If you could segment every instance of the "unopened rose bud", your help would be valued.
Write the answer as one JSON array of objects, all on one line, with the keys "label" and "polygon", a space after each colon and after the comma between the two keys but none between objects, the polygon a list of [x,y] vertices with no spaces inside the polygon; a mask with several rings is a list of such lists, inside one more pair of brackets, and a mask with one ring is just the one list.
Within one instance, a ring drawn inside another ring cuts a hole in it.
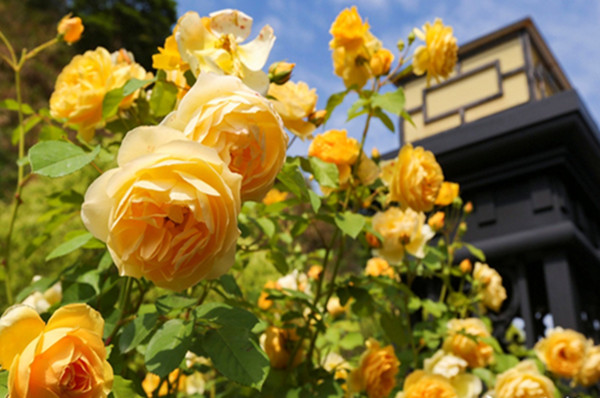
[{"label": "unopened rose bud", "polygon": [[469,259],[465,259],[460,262],[459,267],[462,273],[470,273],[472,269],[472,264],[470,260]]},{"label": "unopened rose bud", "polygon": [[428,225],[435,231],[437,232],[441,230],[444,226],[445,220],[445,213],[441,211],[438,211],[430,217],[428,221]]},{"label": "unopened rose bud", "polygon": [[461,222],[458,227],[457,233],[458,231],[459,236],[463,236],[466,233],[467,229],[467,224],[465,222]]},{"label": "unopened rose bud", "polygon": [[309,269],[307,273],[308,278],[317,281],[320,279],[323,273],[323,267],[319,265],[314,265],[309,268]]},{"label": "unopened rose bud", "polygon": [[371,156],[373,160],[378,160],[380,157],[380,153],[376,147],[373,147],[371,152]]},{"label": "unopened rose bud", "polygon": [[414,41],[416,36],[415,35],[414,31],[411,31],[408,36],[408,45],[411,45]]},{"label": "unopened rose bud", "polygon": [[77,17],[71,17],[70,14],[62,18],[57,27],[58,34],[66,43],[71,44],[79,40],[84,29],[81,18]]},{"label": "unopened rose bud", "polygon": [[397,45],[398,51],[401,52],[403,51],[405,47],[405,43],[404,40],[400,39],[399,41],[398,39]]},{"label": "unopened rose bud", "polygon": [[370,247],[375,248],[379,248],[381,245],[381,243],[377,237],[373,234],[369,232],[366,232],[365,236],[366,240]]},{"label": "unopened rose bud", "polygon": [[326,110],[318,110],[314,112],[313,112],[308,116],[308,120],[317,127],[321,126],[324,123],[327,112]]},{"label": "unopened rose bud", "polygon": [[473,212],[473,205],[471,201],[470,201],[465,204],[463,209],[465,214],[469,215],[470,214]]},{"label": "unopened rose bud", "polygon": [[384,75],[388,73],[391,67],[394,57],[392,53],[388,50],[384,48],[377,50],[370,60],[370,65],[371,71],[375,76],[379,76]]},{"label": "unopened rose bud", "polygon": [[269,68],[269,78],[270,82],[280,85],[286,83],[290,78],[295,65],[294,63],[289,63],[281,61],[280,62],[276,62],[272,64]]}]

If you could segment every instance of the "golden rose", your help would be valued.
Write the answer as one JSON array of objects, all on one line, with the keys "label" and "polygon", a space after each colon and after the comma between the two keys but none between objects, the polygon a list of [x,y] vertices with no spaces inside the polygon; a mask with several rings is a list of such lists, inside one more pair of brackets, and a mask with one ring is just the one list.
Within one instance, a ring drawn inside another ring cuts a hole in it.
[{"label": "golden rose", "polygon": [[166,71],[177,70],[184,71],[190,68],[188,64],[183,61],[179,52],[177,42],[175,38],[175,35],[177,31],[177,25],[174,30],[174,34],[169,36],[165,40],[164,47],[158,47],[159,53],[152,56],[153,63],[152,67],[156,69],[161,69]]},{"label": "golden rose", "polygon": [[387,397],[396,384],[396,376],[399,370],[400,362],[396,356],[392,344],[382,348],[378,342],[371,338],[366,343],[367,351],[362,354],[360,361],[359,366],[351,372],[348,381],[349,387],[353,392],[366,391],[368,398],[380,398]]},{"label": "golden rose", "polygon": [[426,43],[418,47],[415,51],[413,61],[413,70],[416,75],[420,75],[427,73],[427,85],[433,76],[439,84],[440,78],[447,78],[454,68],[456,64],[458,51],[457,41],[453,34],[452,28],[448,26],[444,26],[441,19],[436,19],[432,26],[428,21],[423,27],[423,32],[415,27],[414,32],[417,37]]},{"label": "golden rose", "polygon": [[430,216],[427,222],[430,227],[435,231],[439,231],[444,227],[445,221],[445,213],[441,211],[439,211],[434,214]]},{"label": "golden rose", "polygon": [[[161,384],[157,395],[158,397],[169,396],[170,392],[169,389],[169,385],[171,386],[172,392],[181,391],[186,391],[187,376],[183,374],[180,375],[180,370],[175,368],[168,376],[168,384],[166,381]],[[147,373],[142,383],[142,387],[148,398],[153,398],[153,393],[159,386],[161,379],[158,375],[151,373]]]},{"label": "golden rose", "polygon": [[468,318],[466,319],[454,319],[449,321],[447,325],[448,335],[444,341],[443,346],[444,351],[457,356],[465,360],[471,368],[484,367],[491,363],[493,359],[493,348],[488,344],[477,338],[486,338],[491,336],[485,325],[479,318]]},{"label": "golden rose", "polygon": [[350,308],[351,300],[348,300],[345,305],[342,306],[339,297],[333,296],[335,297],[331,297],[326,306],[327,310],[334,318],[339,316],[347,312],[348,312],[349,308]]},{"label": "golden rose", "polygon": [[441,186],[437,197],[435,201],[435,205],[442,206],[446,206],[450,205],[459,194],[459,184],[450,182],[443,182]]},{"label": "golden rose", "polygon": [[365,272],[366,275],[375,277],[382,276],[386,276],[390,278],[394,278],[395,274],[394,270],[384,258],[375,257],[368,260],[366,265]]},{"label": "golden rose", "polygon": [[586,351],[588,347],[588,343],[583,335],[573,330],[557,327],[547,332],[546,337],[542,339],[535,345],[534,349],[538,357],[546,366],[549,371],[560,376],[572,378],[576,376],[581,369],[584,362]]},{"label": "golden rose", "polygon": [[[104,123],[102,116],[102,106],[105,94],[109,91],[123,86],[125,82],[132,78],[144,79],[148,76],[143,67],[133,62],[125,62],[115,63],[106,49],[99,47],[93,51],[87,51],[82,55],[76,55],[66,67],[60,72],[55,85],[55,89],[50,98],[50,112],[53,118],[64,119],[67,124],[77,129],[84,139],[89,140],[93,137],[96,128],[102,127]],[[125,108],[130,107],[137,92],[121,100],[120,107]]]},{"label": "golden rose", "polygon": [[342,46],[332,46],[332,57],[335,75],[342,78],[346,87],[356,86],[359,88],[363,87],[366,83],[373,75],[370,65],[370,59],[382,46],[381,41],[369,32],[367,32],[363,40],[365,44],[355,49]]},{"label": "golden rose", "polygon": [[[267,310],[273,305],[273,301],[269,299],[268,298],[270,294],[270,293],[264,290],[263,290],[260,295],[257,304],[259,308],[263,310]],[[263,289],[276,289],[280,290],[281,288],[277,282],[273,281],[267,281],[264,286]]]},{"label": "golden rose", "polygon": [[84,26],[80,17],[71,17],[70,14],[62,18],[57,27],[57,32],[63,39],[66,43],[71,44],[79,40],[84,30]]},{"label": "golden rose", "polygon": [[179,19],[175,36],[181,57],[196,77],[205,72],[230,75],[238,77],[249,87],[263,94],[267,91],[269,83],[269,77],[261,70],[266,62],[275,39],[272,28],[268,25],[264,26],[257,37],[250,42],[242,44],[248,37],[252,27],[253,19],[239,10],[226,9],[213,13],[208,17],[201,18],[196,12],[188,12]]},{"label": "golden rose", "polygon": [[472,277],[482,285],[481,292],[483,296],[482,301],[485,306],[497,312],[500,308],[502,304],[507,297],[506,291],[502,284],[502,278],[497,271],[485,264],[476,261]]},{"label": "golden rose", "polygon": [[406,251],[417,258],[424,258],[424,245],[435,235],[429,226],[425,224],[425,213],[417,212],[409,208],[404,211],[396,207],[390,207],[387,211],[376,213],[372,220],[373,229],[382,237],[382,247],[374,252],[392,264],[401,263]]},{"label": "golden rose", "polygon": [[368,244],[371,248],[377,248],[381,247],[381,243],[378,237],[373,234],[369,232],[366,232],[365,235],[366,240]]},{"label": "golden rose", "polygon": [[351,174],[351,167],[357,160],[360,148],[356,139],[347,137],[347,130],[330,130],[322,134],[316,136],[309,147],[308,155],[316,157],[326,162],[336,164],[339,172],[339,179],[340,185],[347,183]]},{"label": "golden rose", "polygon": [[575,381],[580,384],[584,386],[590,386],[596,384],[600,379],[600,346],[591,346],[591,343],[590,346],[586,352],[583,363],[579,372],[575,377]]},{"label": "golden rose", "polygon": [[266,205],[268,205],[281,202],[287,199],[289,193],[280,191],[275,188],[271,188],[273,189],[270,189],[262,200],[262,202]]},{"label": "golden rose", "polygon": [[334,37],[330,43],[331,48],[342,46],[351,49],[355,49],[359,47],[364,43],[365,37],[369,29],[369,25],[367,22],[363,23],[355,5],[350,9],[345,9],[337,16],[330,29],[330,34]]},{"label": "golden rose", "polygon": [[102,340],[104,321],[99,313],[85,304],[70,304],[57,310],[45,324],[35,310],[25,305],[17,305],[9,308],[0,319],[0,366],[5,369],[10,369],[8,383],[9,397],[14,398],[67,397],[81,397],[100,398],[107,397],[111,390],[113,381],[113,371],[106,359],[106,350]]},{"label": "golden rose", "polygon": [[324,271],[322,266],[320,265],[312,265],[309,269],[307,273],[307,277],[310,279],[317,281],[322,277]]},{"label": "golden rose", "polygon": [[236,221],[240,206],[240,176],[231,172],[213,149],[186,139],[181,132],[163,126],[137,127],[127,134],[118,153],[118,168],[107,171],[91,184],[86,193],[81,213],[84,224],[93,235],[106,243],[113,260],[121,275],[147,278],[158,286],[180,291],[206,278],[212,279],[222,275],[233,265],[237,238],[239,234]]},{"label": "golden rose", "polygon": [[371,71],[374,76],[379,76],[384,75],[388,73],[391,67],[392,63],[394,59],[394,55],[388,50],[383,47],[375,52],[370,60],[370,65]]},{"label": "golden rose", "polygon": [[[295,329],[279,328],[273,326],[269,326],[261,337],[261,344],[270,360],[271,366],[276,369],[283,369],[287,368],[296,345],[299,338],[296,333]],[[304,351],[301,346],[297,351],[291,364],[292,368],[298,366],[302,361],[304,357]]]},{"label": "golden rose", "polygon": [[555,389],[554,385],[550,379],[539,373],[537,366],[532,360],[524,360],[514,367],[497,376],[494,390],[496,398],[512,398],[516,397],[523,398],[551,398],[555,397]]},{"label": "golden rose", "polygon": [[449,380],[442,376],[433,374],[429,374],[422,370],[416,370],[409,375],[404,382],[403,393],[399,397],[406,398],[458,398],[458,395]]},{"label": "golden rose", "polygon": [[454,389],[459,398],[478,398],[481,393],[483,388],[481,380],[473,374],[464,373],[468,365],[465,360],[442,350],[438,350],[433,356],[424,360],[424,369],[426,373],[441,376],[447,379]]},{"label": "golden rose", "polygon": [[409,207],[417,211],[428,211],[432,209],[444,179],[443,173],[432,152],[424,150],[422,147],[413,148],[410,144],[403,146],[394,165],[392,175],[384,171],[384,179],[388,179],[390,191],[390,200],[399,202],[403,208]]},{"label": "golden rose", "polygon": [[306,83],[302,82],[295,83],[290,80],[284,84],[277,84],[271,83],[269,87],[268,95],[274,98],[271,101],[275,109],[282,119],[284,126],[291,132],[303,140],[310,137],[311,133],[315,130],[316,126],[311,122],[306,120],[315,110],[317,99],[316,89],[310,89]]},{"label": "golden rose", "polygon": [[472,270],[472,264],[470,260],[469,259],[465,259],[460,262],[459,267],[462,273],[470,273]]},{"label": "golden rose", "polygon": [[270,189],[285,160],[288,138],[284,131],[281,120],[268,100],[246,86],[237,78],[230,76],[220,76],[207,73],[203,73],[182,100],[177,109],[165,118],[162,124],[182,131],[188,138],[215,149],[228,166],[231,171],[242,176],[241,196],[243,201],[250,200],[260,201]]}]

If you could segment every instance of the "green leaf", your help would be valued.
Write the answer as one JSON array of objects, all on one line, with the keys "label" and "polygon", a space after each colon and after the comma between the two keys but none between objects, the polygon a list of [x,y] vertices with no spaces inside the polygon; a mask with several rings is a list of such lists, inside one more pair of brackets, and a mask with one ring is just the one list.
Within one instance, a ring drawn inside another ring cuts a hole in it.
[{"label": "green leaf", "polygon": [[309,160],[312,171],[315,178],[319,183],[322,186],[333,188],[337,188],[339,183],[339,172],[337,166],[333,163],[329,163],[322,160],[316,157],[310,156]]},{"label": "green leaf", "polygon": [[289,266],[285,255],[281,251],[274,249],[269,250],[267,257],[270,259],[274,267],[283,275],[287,274],[289,270]]},{"label": "green leaf", "polygon": [[384,113],[381,109],[376,109],[374,112],[374,116],[381,120],[381,121],[392,133],[395,131],[395,127],[393,122],[389,117],[388,115]]},{"label": "green leaf", "polygon": [[404,90],[400,87],[396,91],[378,95],[374,95],[372,99],[372,105],[380,108],[396,115],[400,116],[404,109],[405,99]]},{"label": "green leaf", "polygon": [[282,168],[277,178],[289,191],[299,198],[303,198],[304,199],[308,197],[308,190],[303,176],[299,169],[298,163],[296,159],[288,158]]},{"label": "green leaf", "polygon": [[178,89],[175,85],[166,81],[160,80],[155,83],[153,88],[150,100],[150,109],[155,116],[161,117],[166,115],[173,110],[177,100]]},{"label": "green leaf", "polygon": [[[27,134],[30,130],[38,124],[43,119],[37,115],[33,115],[24,120],[23,129],[23,135]],[[12,145],[17,145],[20,135],[20,126],[18,126],[13,129],[11,141]]]},{"label": "green leaf", "polygon": [[147,370],[161,377],[165,377],[181,363],[192,342],[193,323],[185,321],[181,319],[171,319],[162,325],[152,337],[146,349],[145,356],[145,361]]},{"label": "green leaf", "polygon": [[[7,99],[0,101],[0,108],[2,108],[13,111],[17,111],[19,110],[19,106],[17,101],[13,99]],[[21,112],[26,115],[34,113],[33,109],[27,104],[23,103],[21,105]]]},{"label": "green leaf", "polygon": [[186,78],[186,83],[191,87],[195,84],[196,80],[197,80],[193,73],[189,68],[184,74],[185,80]]},{"label": "green leaf", "polygon": [[30,148],[28,155],[33,172],[42,175],[50,177],[61,177],[73,173],[93,161],[100,151],[100,146],[96,146],[92,152],[86,152],[81,148],[68,142],[62,141],[42,141]]},{"label": "green leaf", "polygon": [[109,251],[107,251],[109,250],[105,251],[100,260],[98,265],[98,269],[102,271],[104,271],[108,270],[113,263],[112,258]]},{"label": "green leaf", "polygon": [[352,350],[358,347],[363,345],[365,340],[361,332],[350,332],[345,335],[339,342],[340,349],[348,350]]},{"label": "green leaf", "polygon": [[429,314],[437,318],[441,317],[443,313],[447,310],[447,306],[443,303],[438,302],[430,300],[431,299],[425,299],[421,301],[423,309],[426,314]]},{"label": "green leaf", "polygon": [[126,353],[137,347],[139,345],[148,337],[156,325],[158,318],[158,312],[148,312],[139,314],[133,321],[128,323],[123,328],[119,340],[119,348],[122,353]]},{"label": "green leaf", "polygon": [[502,354],[503,352],[502,348],[498,342],[494,337],[489,336],[487,337],[477,337],[477,339],[478,339],[489,345],[494,349],[495,353]]},{"label": "green leaf", "polygon": [[1,398],[5,398],[8,394],[8,390],[7,386],[8,382],[8,371],[0,371],[0,396]]},{"label": "green leaf", "polygon": [[347,112],[347,122],[359,116],[368,112],[369,111],[370,99],[366,98],[360,98],[354,102]]},{"label": "green leaf", "polygon": [[259,348],[250,331],[246,329],[234,326],[230,326],[208,331],[204,337],[202,343],[202,347],[211,359],[217,370],[230,380],[259,389],[264,382],[269,372],[270,364],[269,360],[265,353]]},{"label": "green leaf", "polygon": [[495,385],[495,375],[493,372],[486,368],[475,368],[471,370],[474,375],[478,377],[485,383],[488,388],[488,389]]},{"label": "green leaf", "polygon": [[233,307],[223,303],[212,302],[203,304],[195,308],[195,314],[198,319],[228,327],[236,327],[251,330],[258,321],[255,315],[247,311],[237,307]]},{"label": "green leaf", "polygon": [[118,375],[115,375],[113,380],[112,393],[115,398],[142,398],[142,396],[137,393],[134,383],[130,380],[124,378]]},{"label": "green leaf", "polygon": [[334,109],[342,103],[346,95],[348,94],[349,90],[345,90],[345,91],[332,94],[328,99],[327,102],[325,109],[326,110],[325,123],[329,119]]},{"label": "green leaf", "polygon": [[46,124],[40,129],[39,139],[40,141],[57,140],[61,139],[62,137],[67,135],[64,129],[60,128],[60,127],[48,124]]},{"label": "green leaf", "polygon": [[81,234],[74,237],[67,241],[62,243],[49,253],[45,259],[47,261],[63,256],[72,252],[78,249],[84,245],[94,237],[90,232],[85,232]]},{"label": "green leaf", "polygon": [[469,251],[472,255],[473,255],[479,260],[483,262],[487,261],[486,260],[485,255],[483,252],[483,251],[468,243],[464,243],[464,245]]},{"label": "green leaf", "polygon": [[159,312],[163,315],[175,310],[180,310],[185,309],[193,305],[197,302],[197,298],[187,297],[176,294],[171,294],[159,297],[156,301],[156,307]]},{"label": "green leaf", "polygon": [[134,93],[137,90],[155,81],[157,79],[156,78],[144,80],[142,80],[135,78],[131,78],[133,79],[128,80],[123,87],[123,96],[125,97],[129,95]]},{"label": "green leaf", "polygon": [[359,235],[363,228],[366,223],[364,216],[354,213],[350,211],[346,211],[345,213],[335,215],[335,221],[336,225],[340,228],[340,230],[354,239]]},{"label": "green leaf", "polygon": [[102,105],[102,118],[107,119],[113,116],[118,112],[119,106],[121,102],[125,96],[123,86],[109,91],[105,94]]},{"label": "green leaf", "polygon": [[494,365],[493,365],[495,373],[501,373],[509,369],[514,367],[519,363],[519,359],[516,356],[507,354],[496,353],[494,356]]},{"label": "green leaf", "polygon": [[274,222],[270,219],[266,217],[262,217],[254,220],[259,226],[264,233],[270,238],[272,238],[276,231],[276,226]]},{"label": "green leaf", "polygon": [[321,200],[319,196],[315,191],[309,190],[308,193],[311,206],[313,209],[314,213],[318,213],[321,206]]},{"label": "green leaf", "polygon": [[414,127],[416,127],[416,126],[410,115],[404,110],[403,110],[400,115],[401,117],[407,121]]},{"label": "green leaf", "polygon": [[243,296],[242,292],[233,276],[229,274],[224,274],[226,275],[222,275],[219,279],[219,282],[226,292],[232,295],[239,297],[243,297]]}]

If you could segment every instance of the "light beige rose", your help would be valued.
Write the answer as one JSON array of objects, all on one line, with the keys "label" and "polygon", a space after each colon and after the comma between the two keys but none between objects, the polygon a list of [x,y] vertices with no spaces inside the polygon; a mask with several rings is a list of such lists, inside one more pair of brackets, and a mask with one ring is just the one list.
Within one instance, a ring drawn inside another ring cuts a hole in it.
[{"label": "light beige rose", "polygon": [[424,245],[435,235],[429,226],[425,224],[425,215],[408,208],[404,211],[396,207],[390,207],[387,211],[376,213],[372,220],[373,229],[382,236],[382,247],[374,251],[378,255],[394,265],[401,262],[406,252],[418,258],[424,258]]},{"label": "light beige rose", "polygon": [[576,382],[584,386],[590,386],[595,384],[600,381],[600,346],[592,346],[591,342],[589,342],[589,347],[585,355],[583,363],[578,373],[575,378]]},{"label": "light beige rose", "polygon": [[438,350],[433,356],[424,360],[424,370],[429,374],[442,376],[448,380],[453,387],[458,397],[459,398],[478,398],[482,391],[483,387],[481,380],[474,375],[465,372],[468,364],[464,359],[448,353],[443,350]]},{"label": "light beige rose", "polygon": [[225,273],[234,263],[236,243],[239,233],[236,220],[240,207],[240,176],[231,172],[213,149],[186,139],[181,132],[162,126],[136,128],[127,134],[122,143],[118,156],[119,167],[105,172],[87,190],[81,213],[84,224],[95,237],[105,242],[116,266],[121,274],[138,278],[142,276],[152,281],[158,286],[180,291],[195,284],[205,278],[216,278]]},{"label": "light beige rose", "polygon": [[526,360],[521,362],[516,366],[497,376],[494,390],[496,398],[555,398],[555,389],[554,385],[550,379],[539,373],[537,366],[532,360]]},{"label": "light beige rose", "polygon": [[387,397],[396,384],[396,376],[399,370],[400,362],[396,356],[392,345],[381,347],[379,343],[371,338],[366,341],[367,350],[362,354],[358,368],[354,369],[349,376],[348,381],[348,386],[351,392],[356,392],[365,391],[369,398],[380,398]]},{"label": "light beige rose", "polygon": [[498,312],[502,304],[507,297],[506,291],[502,284],[502,278],[496,270],[480,262],[476,262],[474,267],[473,278],[481,284],[481,292],[483,296],[482,302],[486,307]]},{"label": "light beige rose", "polygon": [[315,110],[318,97],[316,93],[316,89],[310,89],[306,83],[302,82],[295,83],[290,80],[284,84],[277,84],[271,83],[269,87],[268,95],[272,97],[271,101],[275,109],[282,119],[285,127],[294,134],[304,140],[310,137],[316,126],[307,119]]},{"label": "light beige rose", "polygon": [[448,335],[445,339],[443,345],[443,350],[465,360],[471,368],[484,367],[491,363],[494,354],[493,349],[490,345],[478,338],[482,338],[490,337],[490,334],[484,323],[478,318],[468,318],[466,319],[454,319],[449,321],[447,325]]},{"label": "light beige rose", "polygon": [[538,357],[546,366],[549,371],[563,377],[575,377],[580,371],[583,365],[586,352],[589,344],[584,335],[573,330],[557,327],[546,332],[546,337],[542,339],[535,345],[534,349]]},{"label": "light beige rose", "polygon": [[337,353],[333,352],[329,352],[323,360],[322,367],[330,373],[334,373],[334,379],[342,379],[346,380],[348,377],[348,373],[350,369],[350,366],[346,360],[342,356]]},{"label": "light beige rose", "polygon": [[243,201],[250,200],[260,201],[270,189],[285,160],[288,138],[284,131],[281,120],[267,99],[247,87],[237,78],[230,76],[220,76],[207,73],[203,73],[182,100],[177,109],[165,118],[161,124],[181,131],[190,139],[215,149],[228,166],[231,171],[242,176],[241,196]]},{"label": "light beige rose", "polygon": [[104,321],[99,313],[85,304],[70,304],[57,310],[45,324],[34,309],[24,305],[19,305],[9,308],[0,319],[0,367],[9,370],[8,390],[10,398],[74,397],[105,398],[110,393],[113,381],[113,371],[107,360],[107,352],[102,340]]}]

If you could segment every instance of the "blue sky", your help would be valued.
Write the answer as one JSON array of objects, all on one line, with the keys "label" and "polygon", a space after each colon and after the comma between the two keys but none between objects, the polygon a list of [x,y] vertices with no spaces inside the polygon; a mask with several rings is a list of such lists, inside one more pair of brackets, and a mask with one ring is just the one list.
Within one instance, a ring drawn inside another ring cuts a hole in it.
[{"label": "blue sky", "polygon": [[[345,8],[356,5],[361,16],[369,22],[372,33],[382,40],[386,48],[394,49],[398,39],[406,37],[413,27],[420,27],[427,21],[432,21],[437,17],[442,18],[445,24],[453,26],[459,45],[526,17],[531,17],[549,46],[571,83],[583,99],[596,122],[600,123],[600,1],[590,0],[427,0],[262,0],[258,1],[242,0],[178,0],[178,10],[180,15],[188,11],[196,11],[202,16],[206,16],[211,12],[226,8],[239,9],[254,18],[251,40],[266,23],[274,29],[277,39],[266,65],[282,59],[296,64],[293,81],[300,80],[317,89],[319,96],[318,108],[323,108],[329,95],[344,89],[343,82],[333,74],[331,55],[328,45],[330,38],[329,29],[337,14]],[[370,132],[365,149],[369,151],[374,145],[384,153],[398,146],[398,138],[376,122]],[[334,114],[325,128],[347,128],[350,135],[359,138],[364,120],[345,124],[345,109],[352,103],[350,98]],[[290,150],[290,154],[306,154],[308,144],[297,141]]]}]

